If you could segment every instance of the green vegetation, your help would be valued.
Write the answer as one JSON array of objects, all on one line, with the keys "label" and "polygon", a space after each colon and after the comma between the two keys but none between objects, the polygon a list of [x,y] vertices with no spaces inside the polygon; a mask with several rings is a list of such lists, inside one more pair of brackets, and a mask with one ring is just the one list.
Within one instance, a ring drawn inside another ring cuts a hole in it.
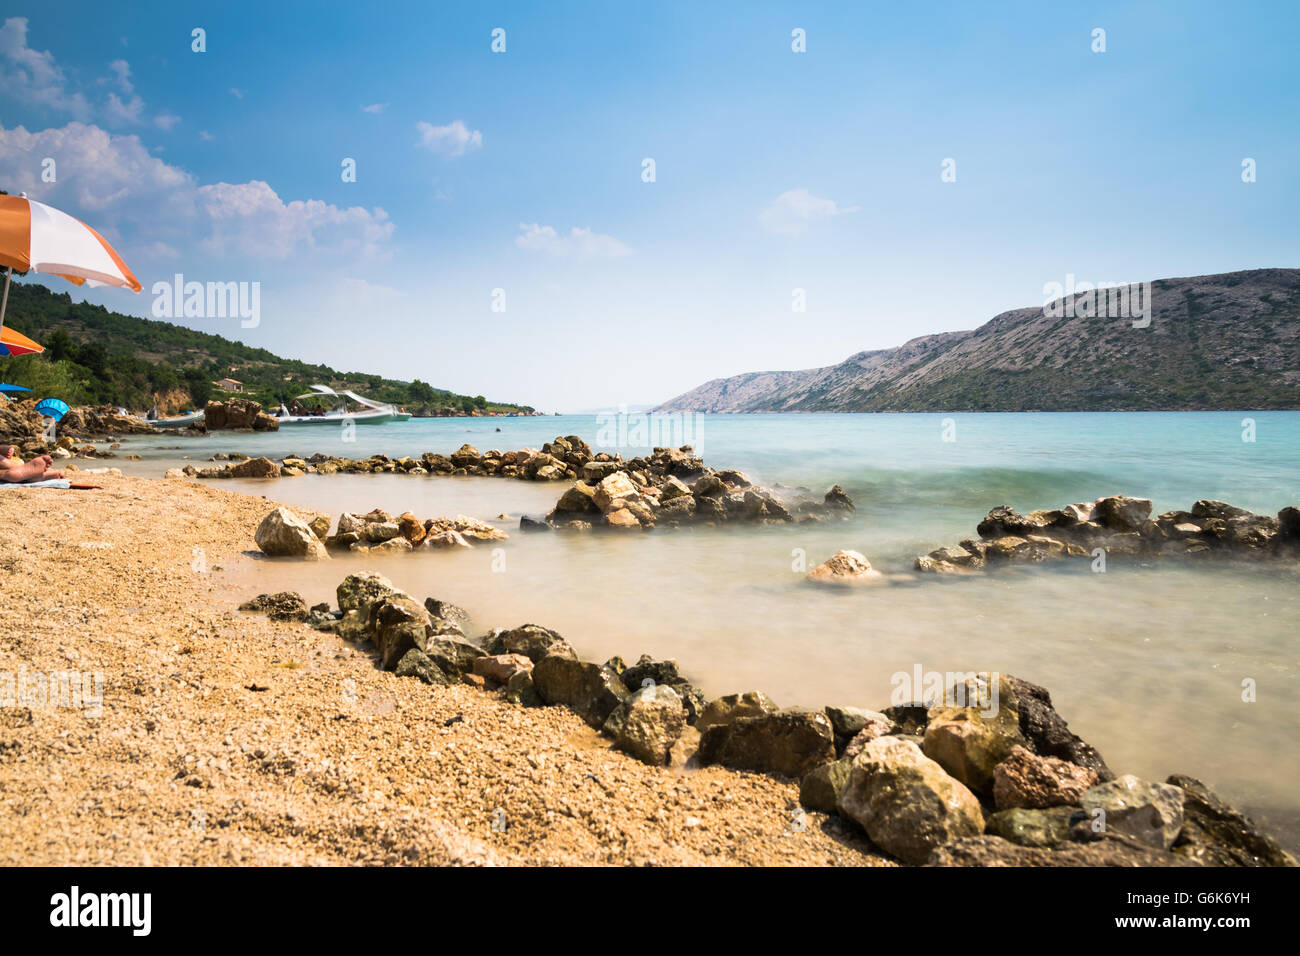
[{"label": "green vegetation", "polygon": [[227,377],[244,383],[241,395],[271,407],[307,391],[312,383],[357,391],[366,397],[403,406],[415,416],[466,414],[471,412],[532,413],[531,407],[489,401],[483,396],[459,395],[418,380],[405,382],[368,374],[339,372],[327,366],[280,358],[267,350],[168,323],[119,314],[97,305],[73,302],[69,294],[53,292],[42,285],[13,282],[5,324],[45,345],[44,354],[0,359],[0,381],[31,387],[39,398],[58,397],[72,404],[114,404],[141,411],[157,403],[166,414],[201,406],[210,398],[230,397],[211,383]]}]

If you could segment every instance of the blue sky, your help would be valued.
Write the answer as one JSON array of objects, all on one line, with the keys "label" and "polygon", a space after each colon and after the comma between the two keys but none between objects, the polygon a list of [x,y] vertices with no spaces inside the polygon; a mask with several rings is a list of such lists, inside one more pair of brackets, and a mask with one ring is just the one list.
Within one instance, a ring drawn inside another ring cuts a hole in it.
[{"label": "blue sky", "polygon": [[[1293,53],[1300,7],[1293,3],[952,4],[660,3],[105,4],[46,1],[0,11],[0,185],[66,209],[107,235],[146,287],[141,295],[94,289],[86,297],[118,310],[150,315],[153,283],[182,272],[187,280],[261,282],[261,325],[247,330],[230,318],[180,320],[278,353],[564,411],[661,401],[708,379],[747,371],[827,365],[925,333],[974,327],[1002,310],[1040,303],[1046,282],[1125,281],[1298,264],[1300,58]],[[206,30],[206,53],[191,52],[193,27]],[[44,158],[56,159],[57,182],[40,180]],[[1257,182],[1241,182],[1244,158],[1256,160]],[[806,53],[791,51],[793,29],[806,31]],[[341,181],[343,159],[356,160],[356,182]],[[492,32],[506,30],[506,53],[492,53]],[[956,182],[941,182],[942,162],[955,159]],[[793,289],[805,289],[807,311],[792,311]],[[1093,52],[1093,29],[1105,29],[1106,52]],[[644,158],[654,158],[656,181],[642,182]],[[493,289],[505,290],[505,312],[492,312]]]}]

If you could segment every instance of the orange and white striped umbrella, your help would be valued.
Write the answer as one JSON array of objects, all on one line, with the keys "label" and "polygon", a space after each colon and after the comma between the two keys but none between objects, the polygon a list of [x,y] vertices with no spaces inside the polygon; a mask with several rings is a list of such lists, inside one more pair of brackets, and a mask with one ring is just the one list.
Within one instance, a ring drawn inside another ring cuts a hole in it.
[{"label": "orange and white striped umbrella", "polygon": [[139,292],[142,286],[114,249],[93,228],[58,210],[29,198],[4,195],[0,197],[0,266],[18,270],[57,275],[75,284],[120,286]]}]

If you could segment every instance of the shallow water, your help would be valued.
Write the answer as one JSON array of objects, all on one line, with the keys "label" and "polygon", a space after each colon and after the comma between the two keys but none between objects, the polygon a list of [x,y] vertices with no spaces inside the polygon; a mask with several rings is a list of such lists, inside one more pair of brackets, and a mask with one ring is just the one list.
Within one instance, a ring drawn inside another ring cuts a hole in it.
[{"label": "shallow water", "polygon": [[[1042,683],[1074,730],[1099,749],[1113,769],[1155,779],[1180,771],[1202,778],[1300,849],[1300,702],[1293,690],[1300,668],[1300,569],[1269,564],[1156,565],[1111,558],[1105,573],[1094,573],[1088,560],[956,580],[906,580],[913,556],[969,535],[990,506],[1006,503],[1023,511],[1119,492],[1152,497],[1158,512],[1214,497],[1269,514],[1300,501],[1300,413],[1153,413],[1149,414],[953,415],[956,441],[943,441],[945,415],[709,416],[688,422],[692,443],[711,465],[741,468],[758,482],[808,486],[819,493],[838,481],[860,509],[852,521],[816,526],[684,530],[631,536],[520,535],[476,552],[335,558],[326,566],[255,562],[231,571],[242,591],[298,589],[311,601],[330,599],[337,582],[351,569],[378,569],[419,598],[432,595],[466,606],[483,629],[532,621],[558,629],[587,657],[675,656],[708,694],[762,688],[782,704],[885,706],[895,672],[997,670]],[[147,458],[124,469],[154,475],[184,453],[201,461],[217,449],[276,455],[319,451],[353,457],[448,452],[467,440],[482,449],[536,446],[560,433],[595,437],[603,421],[570,416],[511,420],[439,420],[357,429],[355,443],[341,443],[333,429],[128,443]],[[486,519],[546,511],[564,487],[500,479],[311,475],[273,483],[226,481],[222,485],[325,511],[410,510],[422,517],[463,513]],[[881,570],[902,573],[893,586],[838,592],[809,587],[797,570],[800,553],[811,567],[842,547],[860,550]],[[1257,684],[1257,702],[1242,702],[1242,682]],[[1242,442],[1244,418],[1255,421],[1255,442]],[[187,452],[157,450],[158,444],[185,444]]]}]

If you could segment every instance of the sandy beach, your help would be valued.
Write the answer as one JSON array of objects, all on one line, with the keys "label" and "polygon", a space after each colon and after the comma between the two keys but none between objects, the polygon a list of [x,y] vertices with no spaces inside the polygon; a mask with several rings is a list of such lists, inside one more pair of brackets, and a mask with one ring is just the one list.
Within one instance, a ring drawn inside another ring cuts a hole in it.
[{"label": "sandy beach", "polygon": [[252,530],[270,507],[267,500],[188,482],[94,476],[102,491],[10,490],[0,493],[1,670],[35,679],[58,671],[102,676],[102,706],[22,706],[0,709],[0,862],[5,865],[624,864],[890,865],[846,822],[811,811],[797,824],[798,783],[718,768],[649,767],[619,752],[565,707],[519,708],[496,693],[465,685],[439,689],[380,670],[373,655],[334,635],[236,610],[245,598],[225,581],[231,570],[254,560]]}]

